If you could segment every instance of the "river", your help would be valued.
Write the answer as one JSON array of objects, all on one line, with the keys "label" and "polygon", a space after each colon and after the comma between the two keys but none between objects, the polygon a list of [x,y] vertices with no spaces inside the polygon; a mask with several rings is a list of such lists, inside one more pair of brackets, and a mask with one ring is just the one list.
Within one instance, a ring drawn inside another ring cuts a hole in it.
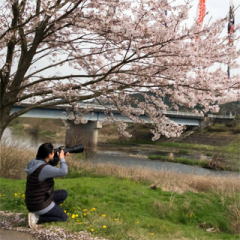
[{"label": "river", "polygon": [[[197,175],[220,176],[231,176],[240,177],[240,175],[238,172],[224,171],[219,171],[206,169],[198,166],[194,166],[178,163],[169,162],[157,160],[150,160],[147,156],[157,151],[149,145],[150,146],[140,146],[115,146],[110,148],[106,147],[102,148],[102,147],[97,150],[95,154],[88,156],[86,160],[96,163],[109,163],[121,166],[128,167],[140,167],[144,168],[157,170],[162,171],[166,171]],[[23,139],[13,135],[9,127],[4,133],[3,140],[9,144],[17,144],[25,148],[37,149],[40,144],[40,142],[35,141],[33,142],[30,137]]]},{"label": "river", "polygon": [[139,167],[156,170],[165,171],[176,172],[181,173],[198,175],[226,176],[231,176],[240,177],[240,175],[238,172],[224,171],[219,171],[206,169],[198,166],[194,166],[178,163],[169,162],[157,160],[152,160],[148,159],[146,152],[144,150],[145,156],[140,149],[138,153],[132,153],[127,151],[126,149],[117,147],[117,150],[102,150],[98,151],[92,156],[88,158],[91,162],[98,163],[108,163],[126,167]]}]

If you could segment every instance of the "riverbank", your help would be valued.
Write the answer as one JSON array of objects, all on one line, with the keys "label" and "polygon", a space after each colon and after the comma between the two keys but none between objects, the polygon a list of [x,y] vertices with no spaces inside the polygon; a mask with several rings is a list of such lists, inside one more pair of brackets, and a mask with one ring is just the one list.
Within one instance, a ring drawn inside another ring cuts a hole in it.
[{"label": "riverbank", "polygon": [[[149,127],[136,124],[128,126],[133,137],[129,139],[120,136],[117,131],[117,127],[113,124],[103,126],[103,128],[99,130],[99,149],[113,149],[112,146],[116,149],[120,146],[125,146],[127,151],[131,152],[134,147],[139,149],[139,151],[144,150],[147,157],[153,161],[158,160],[168,162],[181,163],[194,166],[200,166],[208,169],[240,172],[240,150],[239,146],[240,142],[240,125],[239,121],[229,123],[227,126],[223,124],[215,124],[205,128],[186,131],[180,138],[172,139],[162,138],[155,142],[151,141],[151,135],[149,132]],[[63,122],[59,120],[57,121],[49,119],[42,120],[36,119],[18,118],[11,125],[11,130],[14,136],[19,136],[23,139],[28,139],[37,146],[42,142],[46,142],[50,141],[58,145],[63,144],[65,135],[66,127]],[[153,151],[145,151],[146,146]]]},{"label": "riverbank", "polygon": [[[100,146],[107,148],[112,148],[122,146],[131,150],[131,148],[138,148],[140,151],[144,149],[145,152],[149,159],[168,162],[181,163],[194,166],[200,166],[204,168],[215,170],[223,170],[239,172],[240,170],[240,150],[239,145],[240,143],[239,124],[233,128],[220,124],[201,130],[197,130],[190,135],[184,136],[174,139],[161,139],[155,142],[143,138],[117,139],[100,144]],[[146,152],[146,148],[150,148],[150,151]]]},{"label": "riverbank", "polygon": [[[56,179],[56,189],[63,188],[68,190],[69,196],[63,206],[69,217],[68,223],[44,224],[44,228],[55,227],[62,228],[69,232],[87,231],[94,236],[98,236],[113,240],[124,240],[129,239],[133,240],[188,239],[217,239],[238,239],[240,231],[240,185],[238,179],[232,178],[199,177],[170,173],[162,173],[137,169],[129,169],[108,165],[92,165],[86,162],[78,162],[70,159],[69,162],[71,171],[66,179]],[[24,204],[24,194],[25,180],[17,180],[0,178],[1,199],[0,210],[23,213],[25,217],[27,213]]]},{"label": "riverbank", "polygon": [[162,142],[156,143],[156,150],[160,151],[155,154],[151,154],[147,157],[152,160],[158,160],[170,162],[181,163],[191,165],[201,166],[201,167],[214,170],[220,170],[240,172],[240,150],[239,146],[240,142],[240,136],[235,136],[235,138],[229,143],[224,146],[215,146],[203,144],[199,144],[180,142]]}]

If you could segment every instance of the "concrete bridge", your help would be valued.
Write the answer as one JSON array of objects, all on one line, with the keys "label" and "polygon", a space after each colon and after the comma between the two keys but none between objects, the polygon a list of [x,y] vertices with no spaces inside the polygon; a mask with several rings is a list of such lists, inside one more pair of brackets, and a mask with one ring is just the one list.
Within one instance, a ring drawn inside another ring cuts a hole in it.
[{"label": "concrete bridge", "polygon": [[[106,121],[108,117],[105,112],[106,108],[102,106],[96,104],[92,104],[82,103],[80,108],[84,110],[91,108],[93,110],[89,113],[85,113],[82,117],[88,122],[85,124],[74,124],[73,121],[68,120],[67,109],[69,108],[66,106],[60,106],[41,108],[35,108],[24,114],[20,117],[35,118],[60,119],[66,120],[69,126],[66,131],[66,139],[65,141],[67,146],[70,146],[81,143],[90,148],[95,149],[97,145],[98,137],[98,129],[102,128],[102,122]],[[223,122],[235,119],[234,115],[219,115],[209,114],[206,116],[199,114],[189,112],[167,111],[163,111],[163,114],[170,118],[172,120],[181,125],[190,126],[204,126],[207,121],[213,121]],[[115,121],[132,122],[130,119],[120,114],[116,109],[112,108],[111,110],[113,113],[113,117]],[[20,105],[15,105],[12,110],[12,112],[16,112],[23,109],[30,104],[22,104]],[[146,116],[142,115],[141,118],[144,123],[151,123],[150,119]]]}]

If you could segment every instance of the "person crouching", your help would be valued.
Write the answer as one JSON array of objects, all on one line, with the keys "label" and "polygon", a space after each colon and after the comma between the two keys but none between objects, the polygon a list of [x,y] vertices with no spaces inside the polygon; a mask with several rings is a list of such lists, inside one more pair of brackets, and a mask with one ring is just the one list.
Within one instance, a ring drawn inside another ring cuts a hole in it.
[{"label": "person crouching", "polygon": [[64,211],[59,205],[64,202],[67,197],[67,190],[58,190],[54,191],[54,177],[61,177],[67,175],[68,171],[68,167],[65,158],[64,152],[62,149],[58,154],[60,161],[60,168],[50,165],[50,164],[54,157],[54,149],[52,143],[43,143],[39,148],[35,159],[29,162],[25,170],[27,173],[27,178],[25,196],[25,202],[26,206],[29,211],[28,216],[28,221],[29,227],[34,229],[37,228],[37,224],[56,221],[67,221],[67,215]]}]

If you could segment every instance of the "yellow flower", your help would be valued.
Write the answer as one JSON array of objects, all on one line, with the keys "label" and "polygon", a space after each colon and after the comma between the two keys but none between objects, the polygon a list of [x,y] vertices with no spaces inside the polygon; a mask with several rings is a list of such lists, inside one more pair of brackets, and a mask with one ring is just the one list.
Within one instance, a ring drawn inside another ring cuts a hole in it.
[{"label": "yellow flower", "polygon": [[83,216],[87,216],[87,213],[83,213]]},{"label": "yellow flower", "polygon": [[103,225],[102,228],[105,229],[108,227],[105,225]]},{"label": "yellow flower", "polygon": [[101,217],[106,217],[106,214],[101,214]]},{"label": "yellow flower", "polygon": [[14,197],[18,197],[18,193],[14,193]]},{"label": "yellow flower", "polygon": [[93,232],[96,230],[92,228],[91,227],[90,231]]},{"label": "yellow flower", "polygon": [[73,219],[79,216],[76,214],[72,214],[72,216],[71,216]]},{"label": "yellow flower", "polygon": [[96,211],[96,208],[91,208],[90,211]]},{"label": "yellow flower", "polygon": [[188,215],[190,218],[194,215],[193,211],[192,213],[191,211]]},{"label": "yellow flower", "polygon": [[64,213],[67,213],[67,210],[64,210]]},{"label": "yellow flower", "polygon": [[81,210],[84,212],[85,212],[89,211],[86,209]]}]

